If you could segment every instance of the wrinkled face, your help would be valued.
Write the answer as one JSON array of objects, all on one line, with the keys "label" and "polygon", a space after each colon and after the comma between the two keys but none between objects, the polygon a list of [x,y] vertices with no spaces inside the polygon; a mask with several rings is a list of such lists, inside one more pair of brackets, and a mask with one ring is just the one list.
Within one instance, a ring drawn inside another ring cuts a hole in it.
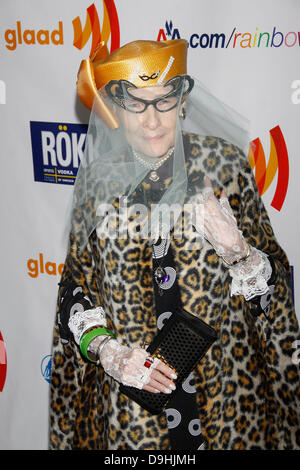
[{"label": "wrinkled face", "polygon": [[[139,101],[131,98],[127,105],[129,110],[121,108],[121,118],[127,139],[130,145],[137,151],[152,157],[163,157],[174,144],[175,139],[176,121],[178,109],[177,101],[173,97],[164,99],[155,102],[155,106],[152,104],[148,105],[144,111],[140,112],[145,106]],[[131,97],[136,97],[147,101],[151,100],[155,100],[166,95],[172,88],[160,86],[152,86],[154,87],[140,88],[130,90]],[[163,110],[171,109],[167,111]]]}]

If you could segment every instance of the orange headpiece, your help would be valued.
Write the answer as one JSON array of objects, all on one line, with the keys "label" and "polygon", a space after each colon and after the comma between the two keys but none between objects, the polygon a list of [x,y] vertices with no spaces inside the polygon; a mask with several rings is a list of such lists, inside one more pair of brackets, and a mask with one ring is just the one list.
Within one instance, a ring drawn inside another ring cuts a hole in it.
[{"label": "orange headpiece", "polygon": [[139,40],[127,44],[109,54],[106,46],[104,42],[100,43],[89,60],[83,60],[78,73],[77,88],[78,96],[85,106],[91,109],[94,103],[96,111],[109,127],[113,129],[118,127],[119,123],[112,111],[105,103],[97,91],[112,80],[117,80],[121,79],[126,80],[138,87],[146,87],[156,85],[162,85],[167,82],[170,78],[180,75],[186,74],[187,64],[187,41],[182,39],[160,42]]}]

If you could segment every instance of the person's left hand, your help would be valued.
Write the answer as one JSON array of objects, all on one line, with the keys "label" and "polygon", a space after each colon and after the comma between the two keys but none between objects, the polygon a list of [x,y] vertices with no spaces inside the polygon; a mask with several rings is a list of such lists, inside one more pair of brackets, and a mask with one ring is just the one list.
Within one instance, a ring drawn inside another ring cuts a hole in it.
[{"label": "person's left hand", "polygon": [[205,187],[203,191],[195,197],[193,220],[193,224],[200,235],[210,242],[218,255],[225,259],[229,265],[245,257],[248,252],[248,246],[244,238],[242,233],[238,228],[237,223],[229,203],[225,190],[223,189],[218,200],[215,194],[210,180],[207,176],[205,179]]}]

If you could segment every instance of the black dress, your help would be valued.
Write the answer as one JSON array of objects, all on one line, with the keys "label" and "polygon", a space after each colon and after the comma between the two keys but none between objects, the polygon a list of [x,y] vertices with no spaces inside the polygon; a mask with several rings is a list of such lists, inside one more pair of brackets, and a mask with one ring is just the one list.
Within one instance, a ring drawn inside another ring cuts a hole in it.
[{"label": "black dress", "polygon": [[[196,399],[196,392],[193,373],[192,372],[177,390],[168,403],[165,410],[169,431],[172,450],[191,450],[204,449],[204,439],[201,431],[201,427]],[[181,306],[181,301],[180,292],[176,277],[176,273],[172,250],[169,239],[165,240],[159,238],[153,247],[152,251],[153,259],[153,279],[155,302],[157,321],[157,328],[160,330],[166,320],[170,317],[177,306]],[[170,158],[157,172],[159,179],[156,183],[147,178],[147,182],[151,184],[151,191],[154,199],[159,200],[163,192],[162,185],[162,180],[171,174],[172,163]],[[155,269],[160,266],[164,268],[169,279],[158,287],[154,275]]]},{"label": "black dress", "polygon": [[[169,431],[172,449],[185,450],[204,449],[204,440],[201,431],[201,427],[196,399],[196,393],[193,374],[192,372],[177,390],[169,401],[165,410]],[[157,328],[161,329],[165,320],[171,316],[175,307],[181,304],[179,287],[177,283],[174,263],[171,246],[169,246],[166,256],[157,257],[162,253],[167,240],[159,240],[153,248],[153,266],[154,271],[158,265],[165,268],[169,280],[159,288],[153,276],[157,322]]]}]

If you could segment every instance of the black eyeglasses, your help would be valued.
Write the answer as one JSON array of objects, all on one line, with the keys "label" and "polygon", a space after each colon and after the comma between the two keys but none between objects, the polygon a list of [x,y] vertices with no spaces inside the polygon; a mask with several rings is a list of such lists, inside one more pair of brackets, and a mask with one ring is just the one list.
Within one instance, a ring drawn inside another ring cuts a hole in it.
[{"label": "black eyeglasses", "polygon": [[160,112],[165,112],[169,111],[173,109],[177,106],[179,100],[179,96],[171,96],[169,97],[162,97],[152,100],[146,100],[139,98],[123,98],[122,105],[127,111],[135,113],[142,113],[149,107],[147,106],[153,105],[156,110]]},{"label": "black eyeglasses", "polygon": [[178,104],[179,100],[187,95],[192,89],[194,85],[194,81],[188,74],[171,78],[163,87],[171,86],[172,87],[171,91],[162,96],[152,100],[146,100],[135,96],[130,92],[129,88],[138,89],[135,85],[125,80],[113,80],[107,84],[105,88],[107,93],[114,102],[128,111],[134,113],[142,113],[152,104],[156,110],[160,112],[167,112],[175,108]]}]

